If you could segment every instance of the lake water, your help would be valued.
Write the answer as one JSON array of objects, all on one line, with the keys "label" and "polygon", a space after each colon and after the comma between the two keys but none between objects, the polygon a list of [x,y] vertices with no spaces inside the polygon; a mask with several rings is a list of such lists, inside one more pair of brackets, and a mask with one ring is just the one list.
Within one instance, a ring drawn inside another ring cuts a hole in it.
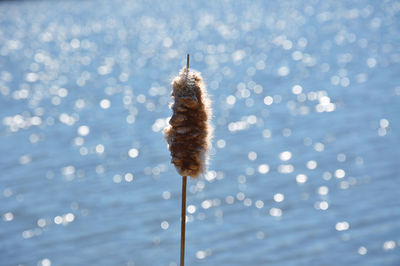
[{"label": "lake water", "polygon": [[218,1],[205,3],[190,1],[0,1],[0,224],[0,265],[178,265],[179,261],[181,179],[169,161],[170,157],[162,132],[172,111],[168,109],[171,80],[185,64],[186,52],[191,54],[191,68],[201,71],[213,101],[215,133],[209,171],[202,178],[188,180],[186,258],[186,265],[400,265],[400,114],[400,3],[396,1],[299,1]]}]

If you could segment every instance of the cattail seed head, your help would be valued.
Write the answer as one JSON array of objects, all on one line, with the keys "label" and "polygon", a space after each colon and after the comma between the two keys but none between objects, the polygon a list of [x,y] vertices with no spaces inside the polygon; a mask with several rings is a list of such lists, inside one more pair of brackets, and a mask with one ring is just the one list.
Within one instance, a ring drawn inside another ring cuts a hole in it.
[{"label": "cattail seed head", "polygon": [[205,85],[199,72],[188,70],[185,66],[176,78],[172,82],[172,91],[171,95],[175,102],[171,106],[173,113],[168,125],[164,130],[165,135],[169,148],[172,157],[171,161],[181,176],[189,176],[195,178],[206,170],[207,166],[208,155],[212,134],[212,129],[210,122],[212,113],[210,101],[208,97]]}]

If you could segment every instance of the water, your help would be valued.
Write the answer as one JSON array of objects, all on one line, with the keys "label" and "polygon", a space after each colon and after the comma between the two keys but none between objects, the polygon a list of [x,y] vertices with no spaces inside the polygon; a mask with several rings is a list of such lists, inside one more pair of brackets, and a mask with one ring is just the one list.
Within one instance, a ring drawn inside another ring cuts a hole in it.
[{"label": "water", "polygon": [[169,162],[170,157],[161,132],[172,112],[168,109],[170,82],[184,64],[187,51],[191,54],[191,66],[202,72],[213,100],[215,133],[209,173],[197,180],[189,180],[186,265],[400,265],[399,147],[400,57],[400,5],[398,1],[313,1],[308,4],[302,1],[275,2],[221,1],[215,3],[154,1],[150,3],[137,1],[6,1],[0,3],[0,174],[0,265],[178,265],[179,255],[181,179]]}]

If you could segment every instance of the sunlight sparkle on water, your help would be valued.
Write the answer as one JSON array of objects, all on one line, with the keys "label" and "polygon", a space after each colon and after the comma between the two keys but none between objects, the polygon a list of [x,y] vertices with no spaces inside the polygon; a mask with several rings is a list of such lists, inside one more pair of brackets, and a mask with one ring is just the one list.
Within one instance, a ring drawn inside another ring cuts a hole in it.
[{"label": "sunlight sparkle on water", "polygon": [[111,104],[111,102],[107,99],[102,99],[100,102],[100,106],[102,109],[106,109],[110,108]]},{"label": "sunlight sparkle on water", "polygon": [[253,151],[252,151],[248,153],[248,159],[252,161],[256,160],[257,158],[257,153]]},{"label": "sunlight sparkle on water", "polygon": [[346,174],[344,170],[342,169],[337,169],[335,172],[335,177],[339,179],[343,178],[343,176],[344,178]]},{"label": "sunlight sparkle on water", "polygon": [[360,248],[359,246],[358,253],[361,255],[366,255],[367,253],[367,248],[365,246],[361,246]]},{"label": "sunlight sparkle on water", "polygon": [[285,151],[279,154],[279,156],[280,160],[285,161],[287,161],[291,159],[292,155],[292,153],[288,151]]},{"label": "sunlight sparkle on water", "polygon": [[335,224],[337,225],[335,227],[337,231],[344,231],[348,230],[350,226],[348,222],[344,221],[343,222],[339,222]]},{"label": "sunlight sparkle on water", "polygon": [[88,126],[84,125],[82,126],[80,126],[77,131],[79,135],[83,136],[87,136],[90,132],[90,128]]},{"label": "sunlight sparkle on water", "polygon": [[261,174],[266,174],[268,173],[270,169],[269,165],[265,164],[262,164],[258,166],[258,172]]},{"label": "sunlight sparkle on water", "polygon": [[128,153],[129,157],[134,158],[138,157],[139,153],[138,149],[133,148],[131,149],[130,149]]},{"label": "sunlight sparkle on water", "polygon": [[274,217],[281,217],[282,215],[282,210],[279,208],[274,208],[276,207],[272,208],[269,210],[269,214]]},{"label": "sunlight sparkle on water", "polygon": [[318,189],[318,194],[322,196],[324,196],[328,194],[329,190],[327,186],[320,186]]},{"label": "sunlight sparkle on water", "polygon": [[285,198],[283,194],[279,193],[277,193],[273,196],[274,200],[274,201],[278,202],[282,202]]},{"label": "sunlight sparkle on water", "polygon": [[306,182],[307,180],[307,176],[304,174],[298,174],[296,177],[296,182],[300,184],[302,184]]},{"label": "sunlight sparkle on water", "polygon": [[14,218],[14,217],[13,213],[9,212],[8,212],[4,214],[3,215],[3,219],[5,222],[9,222],[13,220]]},{"label": "sunlight sparkle on water", "polygon": [[261,200],[257,200],[255,203],[256,208],[260,209],[264,207],[264,202]]},{"label": "sunlight sparkle on water", "polygon": [[383,245],[383,249],[386,250],[392,250],[396,248],[396,242],[392,240],[388,240],[390,241],[385,241]]},{"label": "sunlight sparkle on water", "polygon": [[299,85],[294,85],[292,88],[292,93],[296,95],[300,95],[298,94],[302,93],[303,88]]},{"label": "sunlight sparkle on water", "polygon": [[315,160],[311,160],[309,161],[308,161],[306,165],[308,169],[312,170],[316,169],[317,165],[317,162]]}]

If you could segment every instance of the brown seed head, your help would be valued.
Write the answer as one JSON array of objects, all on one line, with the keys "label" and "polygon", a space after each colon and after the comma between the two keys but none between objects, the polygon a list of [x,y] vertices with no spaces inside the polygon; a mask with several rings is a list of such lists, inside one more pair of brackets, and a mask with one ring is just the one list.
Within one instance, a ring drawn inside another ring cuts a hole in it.
[{"label": "brown seed head", "polygon": [[212,112],[205,85],[199,72],[187,71],[185,66],[176,78],[172,82],[173,90],[171,94],[174,101],[171,107],[173,114],[170,120],[170,125],[164,129],[165,136],[168,143],[170,152],[172,157],[171,161],[175,166],[180,175],[185,176],[190,176],[195,178],[206,170],[212,132],[212,128],[210,122]]}]

